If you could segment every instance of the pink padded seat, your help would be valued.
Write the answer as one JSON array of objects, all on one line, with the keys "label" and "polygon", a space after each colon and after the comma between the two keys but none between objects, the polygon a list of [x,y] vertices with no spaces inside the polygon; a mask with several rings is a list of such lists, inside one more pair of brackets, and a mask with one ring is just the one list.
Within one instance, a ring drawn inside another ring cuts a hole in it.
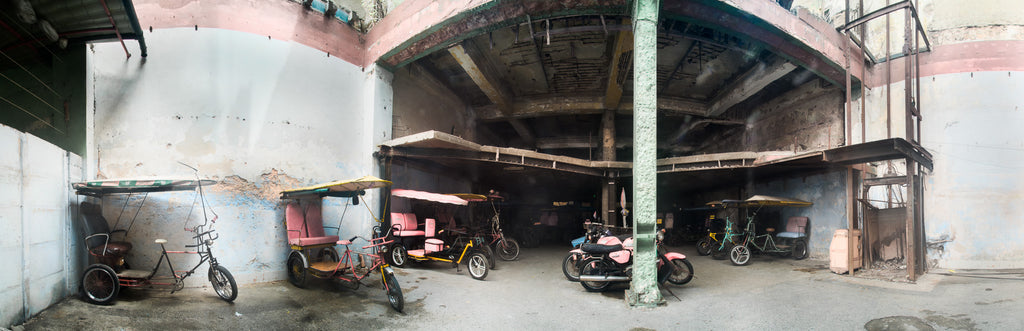
[{"label": "pink padded seat", "polygon": [[790,217],[787,222],[786,231],[778,234],[777,237],[784,238],[801,238],[806,236],[806,228],[808,221],[808,217]]},{"label": "pink padded seat", "polygon": [[296,203],[291,203],[286,206],[286,223],[289,245],[306,246],[325,244],[333,244],[337,242],[339,238],[338,236],[327,236],[324,232],[320,205],[311,206],[303,213],[302,207]]},{"label": "pink padded seat", "polygon": [[392,218],[391,223],[394,228],[395,226],[395,235],[400,237],[419,236],[425,236],[425,231],[421,230],[417,230],[417,219],[414,213],[392,213]]}]

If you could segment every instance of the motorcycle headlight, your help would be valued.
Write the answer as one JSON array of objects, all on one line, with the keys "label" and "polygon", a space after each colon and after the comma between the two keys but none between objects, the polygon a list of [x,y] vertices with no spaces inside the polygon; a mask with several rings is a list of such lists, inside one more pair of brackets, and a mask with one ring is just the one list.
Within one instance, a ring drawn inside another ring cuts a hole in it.
[{"label": "motorcycle headlight", "polygon": [[657,240],[659,241],[663,241],[664,239],[664,233],[663,231],[659,231],[657,234]]}]

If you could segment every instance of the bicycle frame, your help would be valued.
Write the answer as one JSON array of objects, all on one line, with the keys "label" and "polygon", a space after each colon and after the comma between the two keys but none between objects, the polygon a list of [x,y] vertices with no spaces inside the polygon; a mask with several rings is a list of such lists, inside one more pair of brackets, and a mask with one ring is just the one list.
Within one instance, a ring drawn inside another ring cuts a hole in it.
[{"label": "bicycle frame", "polygon": [[[165,245],[166,241],[160,242],[162,252],[157,264],[153,269],[150,276],[144,279],[122,278],[118,280],[122,286],[126,286],[135,287],[149,285],[173,285],[176,287],[170,292],[173,293],[183,288],[183,283],[185,279],[195,273],[195,270],[208,261],[211,269],[218,265],[216,258],[214,257],[210,248],[210,244],[220,236],[215,237],[211,235],[214,230],[209,230],[194,236],[196,240],[196,245],[185,245],[186,248],[196,248],[196,251],[167,251]],[[200,256],[200,261],[193,267],[189,270],[175,270],[171,262],[169,254],[196,254]],[[170,277],[174,278],[174,283],[154,282],[153,279],[163,279],[157,276],[157,272],[165,260],[171,272]],[[203,225],[195,227],[196,231],[201,231]],[[205,240],[204,237],[210,237]]]}]

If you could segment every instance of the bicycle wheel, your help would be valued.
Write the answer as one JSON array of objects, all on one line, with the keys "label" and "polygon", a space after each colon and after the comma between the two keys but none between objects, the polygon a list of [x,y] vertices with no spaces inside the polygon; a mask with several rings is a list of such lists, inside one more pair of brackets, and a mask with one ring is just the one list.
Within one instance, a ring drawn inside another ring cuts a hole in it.
[{"label": "bicycle wheel", "polygon": [[398,282],[394,275],[385,272],[381,275],[383,280],[387,297],[391,306],[396,311],[401,313],[404,308],[404,297],[402,291]]},{"label": "bicycle wheel", "polygon": [[301,253],[293,251],[290,255],[287,261],[287,266],[288,280],[295,286],[301,288],[305,287],[307,279],[307,270]]},{"label": "bicycle wheel", "polygon": [[735,245],[730,251],[730,258],[731,262],[735,265],[742,266],[746,265],[750,262],[751,253],[749,249],[746,245]]},{"label": "bicycle wheel", "polygon": [[488,263],[486,256],[482,253],[477,251],[470,254],[468,258],[467,265],[470,275],[475,279],[479,280],[483,280],[487,276],[488,270]]},{"label": "bicycle wheel", "polygon": [[699,255],[704,256],[711,255],[713,247],[714,244],[709,236],[705,236],[698,241],[696,245],[697,251]]},{"label": "bicycle wheel", "polygon": [[113,269],[106,265],[100,264],[94,264],[86,269],[83,274],[81,283],[82,297],[88,302],[95,304],[112,304],[119,291],[119,282],[116,274]]},{"label": "bicycle wheel", "polygon": [[497,246],[497,252],[499,256],[502,260],[508,261],[512,261],[518,258],[520,252],[520,248],[519,244],[515,239],[509,238],[503,238],[498,241]]},{"label": "bicycle wheel", "polygon": [[216,265],[209,270],[208,275],[210,281],[217,294],[225,301],[232,302],[237,296],[237,286],[233,277],[224,266]]}]

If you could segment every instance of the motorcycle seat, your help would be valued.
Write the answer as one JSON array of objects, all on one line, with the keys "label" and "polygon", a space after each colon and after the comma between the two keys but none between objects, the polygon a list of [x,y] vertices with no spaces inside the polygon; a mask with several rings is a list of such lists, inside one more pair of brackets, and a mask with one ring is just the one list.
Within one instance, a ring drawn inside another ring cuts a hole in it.
[{"label": "motorcycle seat", "polygon": [[581,248],[584,252],[596,254],[605,254],[618,251],[623,250],[623,246],[621,244],[613,245],[605,245],[588,243],[584,243]]}]

